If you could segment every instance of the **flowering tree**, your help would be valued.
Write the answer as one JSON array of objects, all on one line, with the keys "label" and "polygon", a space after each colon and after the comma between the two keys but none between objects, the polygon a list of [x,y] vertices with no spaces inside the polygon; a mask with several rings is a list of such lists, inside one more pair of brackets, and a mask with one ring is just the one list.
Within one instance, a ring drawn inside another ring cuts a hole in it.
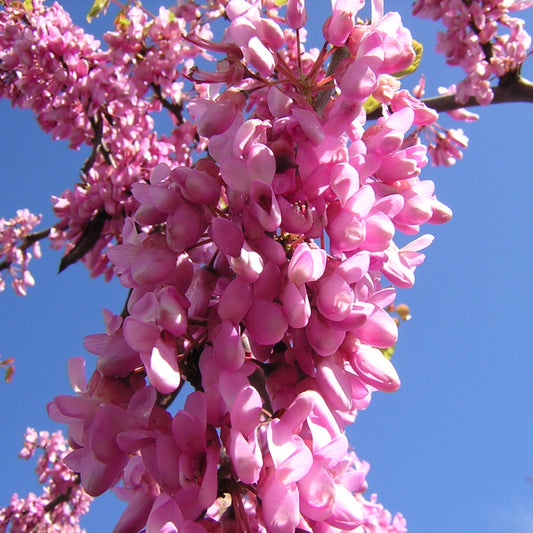
[{"label": "flowering tree", "polygon": [[[42,527],[76,528],[90,498],[112,489],[129,504],[114,531],[266,531],[271,532],[406,531],[405,519],[399,514],[393,518],[373,497],[365,499],[367,466],[348,446],[345,431],[376,391],[394,392],[401,384],[390,359],[397,337],[397,324],[409,311],[395,303],[394,287],[410,288],[432,237],[424,234],[401,248],[394,240],[396,231],[415,236],[423,223],[442,224],[451,218],[451,210],[437,200],[432,182],[419,177],[429,155],[435,164],[452,165],[467,145],[463,131],[438,125],[438,110],[465,121],[476,118],[465,106],[533,100],[533,87],[519,72],[532,44],[521,22],[508,11],[527,7],[528,2],[415,2],[414,13],[443,21],[447,28],[438,45],[451,63],[463,66],[466,78],[439,97],[424,100],[424,79],[410,92],[400,82],[415,72],[422,52],[397,13],[386,12],[378,0],[364,16],[362,2],[337,0],[325,17],[322,49],[305,49],[306,10],[302,1],[181,3],[154,16],[139,5],[122,7],[105,39],[106,49],[73,23],[61,6],[5,0],[0,15],[0,95],[34,112],[41,127],[56,139],[67,139],[71,148],[92,147],[76,186],[53,199],[59,222],[49,229],[35,230],[41,219],[25,210],[0,224],[2,272],[10,275],[13,288],[22,296],[34,282],[27,265],[44,238],[65,251],[60,271],[81,260],[94,276],[117,277],[129,291],[123,312],[104,311],[106,333],[87,336],[84,346],[97,357],[96,370],[86,382],[83,359],[73,358],[68,370],[76,396],[58,396],[47,408],[52,419],[68,424],[70,452],[58,436],[27,434],[25,449],[44,448],[42,481],[49,484],[41,497],[15,498],[2,513],[3,526],[19,532]],[[167,112],[174,124],[171,136],[157,135],[153,115]],[[186,382],[192,387],[182,409],[171,415],[170,408]],[[108,2],[95,3],[89,16],[97,16]]]}]

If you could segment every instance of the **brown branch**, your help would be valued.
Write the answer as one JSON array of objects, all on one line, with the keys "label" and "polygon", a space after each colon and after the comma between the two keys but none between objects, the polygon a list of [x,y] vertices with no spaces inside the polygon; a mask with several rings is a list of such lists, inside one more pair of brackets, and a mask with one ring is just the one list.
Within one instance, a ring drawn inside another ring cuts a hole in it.
[{"label": "brown branch", "polygon": [[183,124],[184,120],[182,112],[182,104],[175,104],[167,100],[162,94],[160,86],[154,83],[150,83],[150,87],[151,87],[157,100],[163,105],[163,107],[173,114],[176,118],[179,124]]},{"label": "brown branch", "polygon": [[82,167],[83,174],[87,174],[93,165],[96,159],[99,147],[102,141],[103,132],[103,128],[102,121],[98,117],[95,121],[95,117],[89,116],[88,118],[94,133],[94,137],[93,142],[92,151]]},{"label": "brown branch", "polygon": [[[23,239],[21,244],[18,248],[23,252],[29,247],[39,241],[49,236],[50,232],[52,228],[46,228],[46,229],[33,233],[29,234]],[[0,271],[7,269],[11,266],[12,262],[7,260],[2,261],[4,262],[0,262]]]},{"label": "brown branch", "polygon": [[[508,75],[501,79],[499,85],[492,88],[494,95],[491,104],[507,103],[514,102],[533,102],[533,83],[526,79],[518,75]],[[423,100],[426,105],[438,111],[449,111],[460,108],[469,107],[474,107],[480,105],[473,96],[465,103],[460,103],[455,100],[455,95],[444,95],[424,100]]]},{"label": "brown branch", "polygon": [[[343,47],[341,48],[337,48],[333,53],[326,74],[326,78],[333,75],[341,62],[344,59],[349,56],[349,51],[347,47]],[[335,87],[332,83],[331,87],[320,92],[315,98],[312,104],[314,110],[320,114],[331,97]]]},{"label": "brown branch", "polygon": [[[504,103],[520,102],[533,103],[533,83],[515,72],[511,72],[502,78],[497,86],[491,88],[494,94],[493,100],[490,105]],[[482,105],[472,96],[464,103],[457,102],[455,94],[449,94],[421,100],[428,106],[438,112],[444,112],[451,111],[462,108],[476,107]],[[375,120],[383,115],[380,107],[367,115],[367,120]]]},{"label": "brown branch", "polygon": [[92,146],[92,151],[82,167],[81,170],[85,175],[91,169],[97,156],[99,150],[108,165],[114,167],[116,166],[110,151],[105,144],[103,137],[103,123],[102,118],[99,114],[96,118],[92,116],[88,116],[88,118],[94,133],[93,145]]},{"label": "brown branch", "polygon": [[69,487],[66,493],[61,494],[57,496],[46,505],[45,505],[43,509],[45,513],[50,513],[58,504],[69,502],[72,490],[72,489],[73,488]]}]

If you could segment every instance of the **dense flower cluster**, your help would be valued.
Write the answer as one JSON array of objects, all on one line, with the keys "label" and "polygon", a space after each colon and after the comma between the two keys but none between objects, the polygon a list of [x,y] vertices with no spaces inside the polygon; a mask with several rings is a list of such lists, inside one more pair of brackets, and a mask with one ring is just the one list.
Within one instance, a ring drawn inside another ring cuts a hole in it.
[{"label": "dense flower cluster", "polygon": [[412,13],[420,17],[436,20],[440,19],[446,28],[446,32],[439,32],[437,50],[446,56],[448,64],[461,66],[466,74],[466,78],[457,84],[456,99],[462,103],[466,103],[470,97],[474,97],[482,105],[490,104],[493,98],[491,83],[509,74],[518,70],[530,52],[531,38],[524,28],[524,21],[515,17],[510,16],[510,12],[524,9],[533,5],[531,1],[485,0],[464,1],[460,0],[416,0]]},{"label": "dense flower cluster", "polygon": [[92,498],[86,494],[80,485],[79,477],[63,464],[62,459],[68,451],[68,446],[60,431],[52,434],[43,431],[38,434],[35,430],[28,428],[25,437],[24,446],[20,453],[20,457],[27,460],[34,456],[37,450],[42,451],[37,460],[36,471],[39,481],[43,485],[43,493],[39,496],[30,492],[26,498],[19,498],[17,494],[13,495],[9,506],[5,508],[0,508],[0,532],[23,533],[78,533],[82,531],[79,525],[80,518],[88,512]]},{"label": "dense flower cluster", "polygon": [[[212,36],[207,25],[198,26],[193,12],[186,8],[162,9],[152,22],[140,8],[134,6],[118,21],[116,29],[104,36],[108,46],[105,52],[101,50],[99,41],[73,24],[67,12],[56,3],[46,8],[40,0],[28,4],[9,0],[0,12],[0,98],[8,98],[15,106],[32,109],[42,130],[50,133],[54,140],[66,139],[73,150],[87,144],[93,149],[82,170],[81,183],[52,199],[54,212],[60,219],[49,234],[54,247],[72,249],[76,243],[91,239],[91,246],[80,254],[94,277],[103,273],[109,278],[112,272],[104,252],[107,245],[120,236],[124,216],[130,214],[135,207],[130,191],[132,183],[146,178],[157,163],[187,163],[194,132],[192,122],[183,121],[181,114],[183,82],[178,79],[190,59],[202,51],[181,38],[184,32],[193,31],[205,38]],[[156,135],[152,114],[161,110],[165,106],[175,124],[171,136]]]},{"label": "dense flower cluster", "polygon": [[[391,80],[391,75],[409,67],[415,59],[411,36],[397,13],[382,14],[377,3],[372,24],[358,24],[356,10],[338,1],[323,30],[328,42],[321,51],[304,52],[299,29],[306,19],[303,2],[288,2],[285,16],[261,11],[259,3],[231,0],[225,8],[230,24],[222,43],[212,43],[193,33],[187,40],[224,55],[214,73],[192,69],[187,77],[210,86],[201,88],[187,107],[207,154],[186,165],[157,164],[147,182],[135,182],[131,189],[138,207],[125,221],[121,243],[107,251],[122,284],[131,290],[126,311],[121,317],[105,311],[106,333],[87,337],[85,346],[98,357],[96,371],[86,384],[81,359],[71,361],[71,380],[78,397],[58,396],[48,408],[53,419],[68,424],[73,451],[64,461],[78,473],[88,494],[98,495],[118,484],[117,494],[130,503],[114,531],[267,531],[271,533],[355,531],[389,523],[390,515],[362,498],[366,470],[349,450],[344,428],[368,405],[373,391],[394,391],[401,385],[394,367],[382,353],[397,341],[397,325],[385,309],[395,300],[395,288],[383,284],[384,278],[400,287],[410,287],[431,237],[423,236],[400,248],[393,241],[396,230],[417,235],[422,223],[445,223],[452,213],[434,197],[434,183],[418,178],[427,161],[425,146],[414,143],[405,135],[413,127],[433,124],[437,114]],[[375,124],[366,125],[364,105],[370,95],[391,107]],[[195,388],[175,416],[166,409],[186,380]],[[389,531],[405,531],[403,520],[397,516]],[[338,64],[332,74],[325,69],[328,54]]]},{"label": "dense flower cluster", "polygon": [[[437,122],[424,126],[419,127],[411,134],[413,138],[417,139],[420,135],[424,136],[428,143],[428,156],[433,166],[452,166],[463,157],[463,151],[468,145],[468,138],[461,128],[446,128]],[[478,120],[479,116],[471,112],[464,108],[459,108],[448,112],[449,116],[458,121],[472,122]],[[422,76],[419,83],[412,92],[418,98],[423,98],[425,91],[425,77]],[[453,85],[448,88],[440,87],[438,92],[442,95],[450,95],[455,96],[457,87]]]},{"label": "dense flower cluster", "polygon": [[[33,215],[28,209],[18,210],[16,216],[8,220],[0,218],[0,270],[0,293],[5,289],[5,279],[3,276],[3,270],[6,270],[12,278],[12,286],[16,293],[20,295],[26,295],[27,287],[33,286],[35,282],[28,268],[29,263],[32,257],[40,257],[40,247],[39,242],[32,242],[30,235],[32,231],[41,221],[41,216]],[[27,250],[31,247],[32,253]]]}]

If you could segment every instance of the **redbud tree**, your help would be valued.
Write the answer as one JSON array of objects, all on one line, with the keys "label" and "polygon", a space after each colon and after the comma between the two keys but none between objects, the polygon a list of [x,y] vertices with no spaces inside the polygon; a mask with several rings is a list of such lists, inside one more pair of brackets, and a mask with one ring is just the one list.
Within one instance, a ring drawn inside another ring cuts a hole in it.
[{"label": "redbud tree", "polygon": [[[409,307],[397,301],[397,289],[409,289],[433,239],[429,227],[450,221],[453,211],[438,199],[426,165],[453,166],[469,142],[462,129],[440,120],[445,112],[457,121],[476,121],[472,107],[533,100],[533,85],[521,75],[532,42],[516,12],[530,6],[528,1],[415,1],[414,15],[443,22],[437,48],[450,64],[463,68],[462,78],[436,95],[426,95],[424,77],[417,71],[424,51],[398,14],[379,1],[335,0],[323,4],[321,35],[311,37],[306,28],[309,7],[301,0],[179,2],[153,12],[138,3],[94,2],[87,17],[107,16],[110,27],[100,41],[74,23],[62,6],[34,0],[0,2],[0,96],[20,108],[30,109],[43,132],[86,154],[74,184],[51,197],[55,223],[43,228],[41,216],[23,208],[0,220],[0,288],[25,296],[35,283],[29,260],[40,257],[42,240],[63,252],[58,271],[86,267],[91,277],[116,278],[125,289],[124,307],[103,311],[102,332],[87,335],[82,344],[94,356],[87,372],[82,356],[69,360],[68,373],[73,392],[52,397],[46,408],[51,419],[64,425],[66,434],[27,431],[21,457],[38,456],[37,470],[43,494],[15,495],[0,512],[0,531],[80,531],[79,521],[93,499],[111,490],[127,504],[113,531],[125,533],[147,532],[400,533],[407,531],[406,519],[383,508],[366,479],[370,465],[349,444],[346,433],[360,411],[370,409],[371,394],[397,391],[401,381],[392,361],[400,322],[409,318]],[[7,380],[15,379],[12,354],[3,354]],[[163,118],[172,125],[167,133],[159,133]]]}]

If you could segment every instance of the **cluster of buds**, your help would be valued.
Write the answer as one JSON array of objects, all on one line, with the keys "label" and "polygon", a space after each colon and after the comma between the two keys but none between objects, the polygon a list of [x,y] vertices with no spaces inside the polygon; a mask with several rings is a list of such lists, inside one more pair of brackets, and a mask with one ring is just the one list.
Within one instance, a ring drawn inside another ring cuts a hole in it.
[{"label": "cluster of buds", "polygon": [[88,512],[92,498],[86,494],[80,485],[79,476],[66,467],[62,459],[69,451],[67,443],[60,431],[49,435],[48,431],[38,433],[33,429],[28,427],[25,436],[24,446],[20,453],[21,458],[28,460],[34,456],[36,452],[40,453],[37,460],[36,473],[38,477],[39,483],[43,485],[43,492],[39,496],[33,493],[29,493],[26,498],[19,498],[17,494],[13,495],[9,506],[0,509],[0,532],[25,533],[82,533],[80,526],[80,518]]},{"label": "cluster of buds", "polygon": [[414,14],[420,17],[436,20],[440,19],[446,28],[446,32],[439,32],[437,50],[446,56],[448,64],[462,67],[467,77],[457,85],[456,101],[464,104],[472,97],[481,105],[490,104],[494,96],[490,83],[516,73],[529,54],[531,46],[531,38],[524,28],[524,21],[510,15],[511,12],[521,10],[533,5],[532,1],[482,0],[447,0],[443,1],[429,0],[416,0],[413,10]]}]

